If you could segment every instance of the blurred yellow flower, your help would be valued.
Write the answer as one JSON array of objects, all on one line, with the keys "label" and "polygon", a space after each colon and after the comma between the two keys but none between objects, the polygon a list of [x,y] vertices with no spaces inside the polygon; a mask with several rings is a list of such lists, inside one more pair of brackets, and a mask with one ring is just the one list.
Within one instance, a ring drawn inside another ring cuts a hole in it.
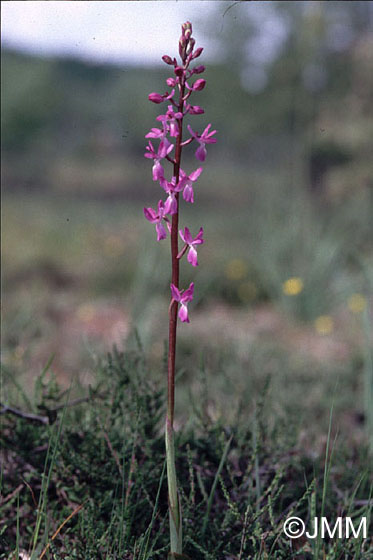
[{"label": "blurred yellow flower", "polygon": [[77,316],[81,321],[88,322],[92,320],[94,318],[95,314],[95,310],[93,305],[91,304],[83,304],[78,307],[77,312]]},{"label": "blurred yellow flower", "polygon": [[230,280],[242,280],[246,276],[248,268],[246,262],[242,259],[233,259],[227,263],[225,270],[226,277]]},{"label": "blurred yellow flower", "polygon": [[291,277],[282,284],[283,291],[286,295],[293,296],[297,295],[303,290],[304,284],[301,278],[299,277]]},{"label": "blurred yellow flower", "polygon": [[317,317],[314,323],[315,328],[318,334],[323,335],[327,335],[331,333],[333,331],[334,325],[333,318],[328,315],[324,315]]},{"label": "blurred yellow flower", "polygon": [[246,302],[244,303],[249,302],[255,299],[257,295],[257,288],[253,282],[249,281],[242,283],[238,286],[237,291],[239,297],[241,301]]},{"label": "blurred yellow flower", "polygon": [[355,313],[359,313],[363,312],[366,307],[366,298],[362,295],[358,293],[354,293],[356,294],[352,294],[348,300],[348,306],[351,312]]}]

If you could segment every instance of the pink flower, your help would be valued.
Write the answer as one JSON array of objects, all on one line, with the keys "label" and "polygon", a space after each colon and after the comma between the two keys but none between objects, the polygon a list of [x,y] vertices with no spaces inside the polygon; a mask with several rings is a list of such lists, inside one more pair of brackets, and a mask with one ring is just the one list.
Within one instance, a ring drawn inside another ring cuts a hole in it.
[{"label": "pink flower", "polygon": [[211,138],[211,136],[217,132],[216,130],[209,132],[211,125],[210,123],[205,129],[201,135],[197,135],[188,124],[188,129],[191,136],[195,138],[199,144],[199,146],[195,152],[196,158],[203,162],[205,160],[207,153],[205,146],[207,144],[216,143],[216,138]]},{"label": "pink flower", "polygon": [[165,63],[169,65],[173,65],[176,64],[176,60],[175,58],[173,59],[168,55],[164,55],[163,54],[162,59]]},{"label": "pink flower", "polygon": [[166,212],[164,203],[160,200],[158,204],[158,213],[152,208],[144,208],[144,214],[146,219],[151,223],[156,223],[157,241],[167,238],[167,233],[162,222],[163,218],[168,224],[168,220],[166,217]]},{"label": "pink flower", "polygon": [[196,67],[192,70],[193,75],[194,74],[199,74],[204,72],[205,71],[205,67],[204,65],[200,65]]},{"label": "pink flower", "polygon": [[193,85],[192,87],[193,91],[199,91],[203,90],[206,84],[206,80],[202,79],[198,79]]},{"label": "pink flower", "polygon": [[181,186],[181,191],[183,188],[183,197],[186,202],[194,203],[194,193],[192,184],[196,181],[204,169],[201,167],[193,171],[189,176],[180,168],[180,177],[179,186]]},{"label": "pink flower", "polygon": [[181,304],[178,315],[182,322],[189,322],[188,314],[187,303],[193,299],[194,283],[192,282],[187,290],[180,292],[178,288],[173,284],[171,284],[171,292],[173,300]]},{"label": "pink flower", "polygon": [[165,136],[157,136],[158,132],[161,134],[161,131],[158,129],[152,129],[153,132],[149,132],[147,136],[152,135],[151,137],[163,137],[159,145],[157,153],[154,148],[150,140],[146,148],[147,152],[143,155],[148,158],[154,160],[152,171],[153,175],[153,180],[156,181],[164,177],[164,171],[163,167],[160,162],[160,160],[166,157],[172,150],[174,146],[169,141]]},{"label": "pink flower", "polygon": [[148,99],[154,103],[159,104],[163,102],[163,96],[158,93],[154,92],[148,95]]},{"label": "pink flower", "polygon": [[165,115],[158,115],[157,120],[162,122],[165,130],[170,132],[170,136],[174,137],[178,136],[179,129],[178,128],[177,119],[181,119],[184,115],[180,112],[174,112],[172,105],[169,105],[167,111]]},{"label": "pink flower", "polygon": [[205,112],[203,108],[197,105],[193,106],[186,104],[185,114],[189,113],[189,114],[193,115],[197,115],[202,114]]},{"label": "pink flower", "polygon": [[175,94],[175,90],[173,89],[170,94],[167,91],[164,95],[158,94],[160,93],[153,92],[148,95],[148,99],[154,103],[159,104],[163,102],[164,100],[168,100],[172,98]]},{"label": "pink flower", "polygon": [[165,213],[170,214],[175,214],[177,211],[177,201],[174,193],[180,192],[184,187],[179,182],[176,186],[176,177],[173,177],[170,183],[165,178],[160,178],[160,184],[165,191],[168,195],[165,204]]},{"label": "pink flower", "polygon": [[186,88],[191,91],[200,91],[204,89],[206,82],[204,79],[199,79],[191,86],[190,87],[187,81],[186,84]]},{"label": "pink flower", "polygon": [[191,22],[188,21],[182,24],[182,36],[189,38],[191,36],[192,32],[192,26]]},{"label": "pink flower", "polygon": [[203,228],[201,227],[197,236],[193,239],[189,230],[186,226],[183,231],[179,229],[179,234],[182,240],[189,248],[187,259],[193,266],[198,266],[197,253],[195,246],[199,245],[204,243],[203,236]]},{"label": "pink flower", "polygon": [[162,130],[158,128],[154,127],[150,130],[150,132],[145,135],[145,138],[152,138],[163,139],[167,133],[167,130],[164,129]]},{"label": "pink flower", "polygon": [[194,52],[192,56],[192,59],[198,58],[202,53],[203,52],[203,48],[199,47],[201,48],[197,48]]},{"label": "pink flower", "polygon": [[[152,160],[152,172],[153,180],[158,182],[166,194],[158,203],[158,208],[144,208],[145,219],[155,225],[158,242],[171,234],[173,276],[175,276],[175,266],[185,254],[191,266],[198,267],[198,247],[204,243],[202,226],[194,238],[187,226],[178,230],[178,211],[181,198],[190,203],[194,203],[194,185],[203,171],[203,166],[199,167],[188,174],[182,168],[181,149],[196,140],[195,154],[200,163],[205,161],[207,153],[206,145],[216,143],[216,130],[211,131],[212,125],[208,124],[201,134],[195,131],[188,125],[190,135],[183,142],[182,131],[184,117],[188,115],[202,115],[205,111],[201,106],[190,104],[190,98],[196,92],[204,90],[207,81],[200,76],[205,70],[205,66],[197,63],[191,69],[191,63],[201,55],[203,48],[195,48],[195,41],[192,37],[192,25],[188,21],[182,25],[182,34],[179,40],[180,61],[166,54],[161,58],[172,70],[171,77],[166,78],[167,90],[162,94],[154,92],[149,94],[149,100],[157,104],[164,102],[169,106],[157,118],[157,124],[146,134],[147,142],[145,157]],[[178,288],[177,283],[171,283],[171,308],[181,321],[189,323],[188,304],[194,298],[194,283],[184,290]],[[173,168],[173,172],[165,178],[164,159],[167,159]],[[181,249],[178,253],[178,234],[182,241]],[[154,144],[154,139],[158,140],[159,145]],[[172,216],[173,230],[170,216]]]},{"label": "pink flower", "polygon": [[177,80],[173,78],[172,79],[171,77],[166,80],[167,85],[171,87],[175,87],[177,84]]}]

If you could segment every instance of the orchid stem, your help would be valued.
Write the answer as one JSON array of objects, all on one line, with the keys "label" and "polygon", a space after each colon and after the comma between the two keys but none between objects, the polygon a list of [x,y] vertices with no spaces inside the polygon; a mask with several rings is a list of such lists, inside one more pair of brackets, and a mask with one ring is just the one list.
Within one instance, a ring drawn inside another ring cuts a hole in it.
[{"label": "orchid stem", "polygon": [[[182,554],[182,539],[181,512],[177,488],[177,483],[175,462],[174,439],[173,427],[174,417],[175,391],[175,368],[178,302],[174,300],[170,303],[169,324],[168,369],[168,400],[165,435],[166,439],[166,450],[167,472],[169,505],[171,547],[171,553]],[[171,236],[171,249],[172,283],[179,289],[178,229],[179,213],[179,192],[175,195],[177,203],[177,211],[172,215]],[[178,129],[178,135],[176,141],[176,145],[173,174],[175,178],[175,184],[177,185],[179,181],[182,147],[182,135],[183,117],[177,119]],[[185,79],[182,79],[180,86],[180,94],[179,98],[178,111],[183,114]]]}]

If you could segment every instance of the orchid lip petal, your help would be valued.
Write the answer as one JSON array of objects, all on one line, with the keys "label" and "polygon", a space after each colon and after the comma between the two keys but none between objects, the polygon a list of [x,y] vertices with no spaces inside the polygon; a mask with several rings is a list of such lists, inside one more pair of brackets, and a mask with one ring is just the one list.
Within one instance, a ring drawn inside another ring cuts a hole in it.
[{"label": "orchid lip petal", "polygon": [[166,212],[172,215],[176,213],[178,208],[177,200],[173,193],[169,195],[170,203],[170,208],[168,212]]},{"label": "orchid lip petal", "polygon": [[182,304],[180,307],[180,309],[178,314],[181,321],[189,323],[190,321],[188,315],[188,310],[186,305]]},{"label": "orchid lip petal", "polygon": [[155,160],[155,162],[152,169],[153,180],[156,181],[161,180],[159,179],[164,178],[164,171],[163,167],[160,163],[159,160]]},{"label": "orchid lip petal", "polygon": [[186,202],[194,203],[194,194],[193,187],[189,184],[185,186],[183,193],[183,197]]},{"label": "orchid lip petal", "polygon": [[207,153],[207,151],[204,145],[201,144],[197,149],[195,153],[196,158],[200,161],[203,162],[205,161]]},{"label": "orchid lip petal", "polygon": [[197,253],[196,249],[191,245],[188,252],[187,258],[188,262],[194,266],[198,266]]},{"label": "orchid lip petal", "polygon": [[166,230],[161,222],[160,222],[156,224],[157,240],[158,241],[160,241],[166,238],[167,236]]},{"label": "orchid lip petal", "polygon": [[171,214],[171,206],[172,202],[171,197],[170,195],[166,200],[165,205],[165,213],[167,214]]}]

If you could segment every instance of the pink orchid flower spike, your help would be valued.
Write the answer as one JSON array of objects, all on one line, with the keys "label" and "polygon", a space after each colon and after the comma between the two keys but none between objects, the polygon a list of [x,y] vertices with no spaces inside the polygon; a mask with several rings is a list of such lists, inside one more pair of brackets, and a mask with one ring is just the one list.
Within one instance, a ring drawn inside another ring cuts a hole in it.
[{"label": "pink orchid flower spike", "polygon": [[[203,236],[204,232],[202,227],[194,238],[187,226],[179,229],[179,205],[184,201],[194,203],[194,185],[204,169],[199,167],[188,174],[182,168],[182,149],[195,142],[195,157],[201,162],[206,161],[206,144],[214,144],[216,130],[211,131],[210,123],[200,135],[188,126],[190,136],[184,140],[185,119],[203,114],[205,110],[198,104],[190,104],[190,98],[194,99],[206,86],[206,81],[198,76],[206,70],[202,64],[191,68],[190,63],[202,54],[203,47],[195,48],[195,40],[192,36],[192,24],[187,20],[182,26],[182,33],[178,43],[180,59],[166,55],[161,58],[169,66],[173,73],[166,80],[168,90],[163,94],[153,92],[149,94],[149,100],[156,104],[166,103],[167,109],[156,117],[157,123],[146,135],[148,142],[145,155],[152,163],[152,179],[158,182],[165,196],[159,201],[157,209],[144,208],[145,219],[155,225],[158,241],[166,238],[170,232],[171,266],[171,300],[169,308],[169,327],[167,371],[167,407],[165,431],[168,494],[171,550],[168,556],[174,558],[184,558],[182,543],[182,507],[177,486],[174,443],[175,378],[177,327],[179,321],[189,323],[188,305],[194,296],[194,282],[185,290],[179,288],[180,259],[185,255],[192,266],[198,266],[197,248],[204,243]],[[171,167],[170,172],[166,174],[168,163]],[[183,243],[179,242],[179,234]]]},{"label": "pink orchid flower spike", "polygon": [[189,301],[192,301],[193,297],[194,287],[194,283],[192,282],[187,290],[181,291],[173,284],[171,284],[171,292],[173,300],[181,304],[178,315],[181,321],[189,323],[188,310],[187,305]]},{"label": "pink orchid flower spike", "polygon": [[144,214],[146,219],[151,223],[156,224],[157,240],[158,242],[167,237],[167,233],[165,228],[161,220],[165,220],[169,228],[169,223],[166,216],[166,212],[164,203],[160,200],[158,204],[158,214],[154,209],[150,207],[148,208],[144,208]]},{"label": "pink orchid flower spike", "polygon": [[205,145],[207,144],[216,143],[216,138],[211,137],[218,131],[214,130],[209,132],[211,125],[209,123],[201,135],[199,135],[193,131],[189,124],[188,129],[192,137],[196,139],[199,145],[195,153],[196,158],[203,162],[204,162],[207,154],[207,151]]},{"label": "pink orchid flower spike", "polygon": [[204,243],[203,236],[203,228],[201,227],[197,236],[193,239],[189,229],[185,226],[184,231],[179,230],[179,234],[182,240],[185,244],[185,248],[181,251],[180,256],[187,250],[189,249],[187,257],[188,262],[194,266],[198,266],[197,253],[195,246],[199,245]]}]

